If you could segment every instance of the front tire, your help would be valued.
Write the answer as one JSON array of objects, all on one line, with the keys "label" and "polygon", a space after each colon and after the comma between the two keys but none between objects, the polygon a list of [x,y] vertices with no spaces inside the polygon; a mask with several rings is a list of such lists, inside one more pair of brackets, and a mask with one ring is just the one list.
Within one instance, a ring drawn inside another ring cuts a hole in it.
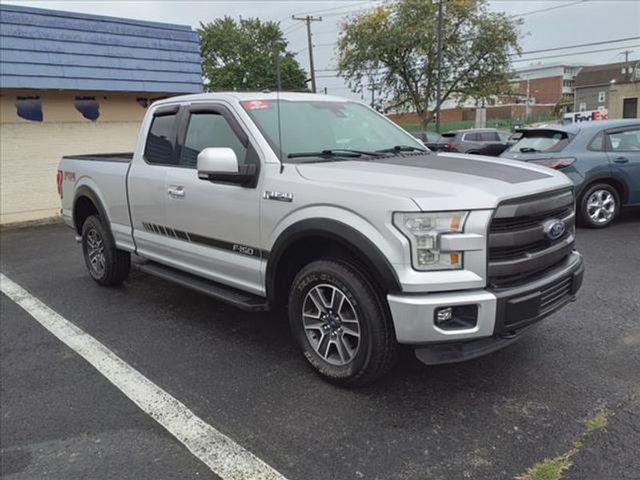
[{"label": "front tire", "polygon": [[131,264],[130,253],[117,249],[111,235],[97,216],[89,216],[85,221],[82,228],[82,245],[85,262],[90,275],[99,285],[108,286],[119,285],[127,278],[129,273]]},{"label": "front tire", "polygon": [[298,273],[293,282],[289,298],[289,318],[292,334],[307,361],[325,380],[345,386],[363,386],[380,378],[392,368],[397,354],[397,345],[389,312],[381,297],[366,277],[352,265],[339,260],[318,260],[307,265]]},{"label": "front tire", "polygon": [[620,197],[616,189],[610,185],[603,183],[591,185],[581,197],[579,208],[579,216],[582,224],[590,228],[604,228],[610,225],[617,216],[620,209]]}]

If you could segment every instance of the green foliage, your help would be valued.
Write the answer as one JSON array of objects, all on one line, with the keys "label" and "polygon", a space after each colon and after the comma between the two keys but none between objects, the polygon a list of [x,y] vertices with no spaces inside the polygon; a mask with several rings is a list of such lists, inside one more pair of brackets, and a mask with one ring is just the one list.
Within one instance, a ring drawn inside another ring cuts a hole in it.
[{"label": "green foliage", "polygon": [[200,35],[203,75],[209,82],[204,84],[208,91],[238,90],[236,91],[277,90],[275,56],[277,52],[280,57],[281,83],[282,90],[297,91],[307,91],[306,74],[292,54],[286,50],[287,44],[278,24],[274,22],[262,22],[258,19],[242,19],[238,21],[226,16],[211,23],[202,24],[198,31]]},{"label": "green foliage", "polygon": [[553,113],[559,116],[568,111],[573,107],[574,101],[573,96],[564,95],[560,99],[556,104],[553,109]]},{"label": "green foliage", "polygon": [[[361,92],[364,86],[375,81],[386,97],[390,99],[392,107],[413,107],[420,118],[424,128],[432,118],[432,111],[435,107],[438,65],[437,56],[438,4],[428,0],[392,0],[352,19],[343,24],[338,44],[339,55],[338,66],[341,74],[347,77],[355,91]],[[518,22],[501,13],[488,12],[485,0],[444,0],[443,27],[443,64],[442,101],[454,96],[459,99],[473,98],[480,102],[490,96],[509,90],[508,81],[511,75],[510,53],[520,52],[518,40]]]}]

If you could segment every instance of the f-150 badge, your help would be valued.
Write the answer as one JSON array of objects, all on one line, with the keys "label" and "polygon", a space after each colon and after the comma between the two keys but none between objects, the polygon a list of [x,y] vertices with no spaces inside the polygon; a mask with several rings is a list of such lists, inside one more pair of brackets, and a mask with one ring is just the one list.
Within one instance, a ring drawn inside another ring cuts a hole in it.
[{"label": "f-150 badge", "polygon": [[272,191],[265,191],[262,197],[266,199],[287,202],[292,202],[293,198],[293,194],[292,193],[288,193]]}]

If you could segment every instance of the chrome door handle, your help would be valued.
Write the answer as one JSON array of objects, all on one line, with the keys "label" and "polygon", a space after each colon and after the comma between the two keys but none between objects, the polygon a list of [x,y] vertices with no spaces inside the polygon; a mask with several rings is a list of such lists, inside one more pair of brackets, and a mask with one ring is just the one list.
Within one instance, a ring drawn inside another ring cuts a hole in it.
[{"label": "chrome door handle", "polygon": [[167,191],[170,197],[173,198],[177,199],[184,198],[185,194],[184,187],[180,186],[170,186]]},{"label": "chrome door handle", "polygon": [[615,163],[619,163],[624,164],[622,163],[627,163],[629,162],[628,158],[624,157],[616,157],[614,160]]}]

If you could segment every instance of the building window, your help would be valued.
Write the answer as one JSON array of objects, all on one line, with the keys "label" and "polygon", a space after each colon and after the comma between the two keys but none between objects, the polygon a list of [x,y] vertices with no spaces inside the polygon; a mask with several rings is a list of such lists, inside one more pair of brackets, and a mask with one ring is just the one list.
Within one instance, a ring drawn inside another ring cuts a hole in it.
[{"label": "building window", "polygon": [[84,118],[94,121],[100,116],[99,108],[99,104],[94,97],[76,97],[74,104],[75,108],[82,114]]},{"label": "building window", "polygon": [[579,111],[581,112],[586,111],[586,104],[585,102],[581,102],[579,105]]},{"label": "building window", "polygon": [[599,91],[598,96],[598,102],[603,103],[601,102],[605,102],[606,98],[606,92],[604,91]]},{"label": "building window", "polygon": [[18,117],[31,121],[43,122],[42,104],[39,96],[20,97],[20,96],[16,98],[16,109]]}]

